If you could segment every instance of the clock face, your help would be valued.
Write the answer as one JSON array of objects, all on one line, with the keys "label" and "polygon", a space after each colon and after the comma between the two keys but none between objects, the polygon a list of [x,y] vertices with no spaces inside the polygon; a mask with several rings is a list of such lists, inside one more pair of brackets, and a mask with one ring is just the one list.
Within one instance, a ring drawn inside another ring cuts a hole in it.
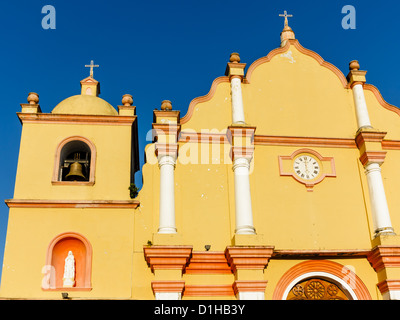
[{"label": "clock face", "polygon": [[302,179],[307,180],[311,180],[315,178],[319,175],[320,171],[320,166],[318,162],[314,157],[307,155],[302,155],[294,159],[293,167],[295,174]]}]

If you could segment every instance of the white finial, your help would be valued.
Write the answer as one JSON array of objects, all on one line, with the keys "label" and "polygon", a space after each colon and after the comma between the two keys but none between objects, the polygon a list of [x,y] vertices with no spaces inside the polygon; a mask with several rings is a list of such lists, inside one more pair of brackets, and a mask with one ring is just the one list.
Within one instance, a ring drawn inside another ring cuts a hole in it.
[{"label": "white finial", "polygon": [[85,65],[85,67],[90,67],[90,77],[93,78],[93,68],[95,67],[99,67],[99,65],[94,65],[94,61],[92,60],[91,59],[91,64],[89,65]]},{"label": "white finial", "polygon": [[286,10],[284,10],[284,14],[279,14],[280,17],[284,17],[285,18],[284,25],[284,26],[288,26],[288,19],[286,18],[290,17],[293,17],[293,15],[289,14],[288,15]]}]

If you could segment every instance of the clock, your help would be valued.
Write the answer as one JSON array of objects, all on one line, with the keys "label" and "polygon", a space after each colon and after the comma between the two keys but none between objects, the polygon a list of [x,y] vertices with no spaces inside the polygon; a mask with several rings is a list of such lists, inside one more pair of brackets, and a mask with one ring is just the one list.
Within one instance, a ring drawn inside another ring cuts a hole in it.
[{"label": "clock", "polygon": [[315,185],[319,184],[327,177],[336,177],[336,172],[334,158],[320,155],[317,151],[306,148],[302,148],[295,151],[290,155],[282,155],[278,156],[279,168],[281,176],[289,176],[301,184],[305,185],[307,191],[312,192]]},{"label": "clock", "polygon": [[321,169],[319,162],[317,159],[310,155],[308,155],[302,154],[294,159],[293,164],[293,168],[296,175],[300,178],[306,180],[312,180],[318,177],[320,173]]}]

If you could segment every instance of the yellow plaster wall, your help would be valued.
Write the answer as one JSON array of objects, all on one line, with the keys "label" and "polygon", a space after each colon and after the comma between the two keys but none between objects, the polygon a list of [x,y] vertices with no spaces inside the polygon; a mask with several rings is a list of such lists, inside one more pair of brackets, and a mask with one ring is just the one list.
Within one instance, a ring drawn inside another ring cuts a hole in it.
[{"label": "yellow plaster wall", "polygon": [[[70,294],[79,297],[109,297],[143,299],[154,299],[151,283],[155,278],[144,258],[143,246],[155,239],[159,221],[159,170],[152,143],[145,149],[147,163],[142,167],[143,187],[138,196],[141,205],[136,210],[85,209],[11,209],[2,280],[2,296],[58,297],[59,293],[44,292],[40,289],[41,273],[48,244],[57,234],[71,230],[82,233],[93,245],[93,291]],[[355,148],[309,147],[324,156],[334,158],[337,176],[326,178],[310,192],[293,178],[279,175],[278,156],[291,154],[301,147],[256,145],[250,178],[254,225],[258,234],[262,234],[265,243],[279,249],[370,249],[372,230],[366,178],[359,160],[359,151]],[[23,128],[15,192],[15,199],[129,199],[130,143],[130,126],[119,126],[27,124]],[[246,121],[257,127],[255,135],[274,135],[312,137],[354,138],[357,128],[352,91],[344,88],[337,75],[314,59],[290,46],[287,51],[274,56],[271,61],[260,65],[253,71],[248,83],[242,85]],[[193,245],[193,251],[203,251],[206,244],[211,245],[211,251],[222,251],[231,244],[235,228],[234,179],[228,144],[179,144],[180,151],[175,172],[175,200],[177,236],[165,237],[167,244]],[[96,183],[91,187],[51,186],[56,146],[62,139],[73,135],[83,135],[97,146]],[[196,104],[191,119],[182,126],[182,131],[193,130],[197,132],[214,130],[221,133],[231,124],[230,82],[222,81],[215,85],[210,99]],[[382,172],[394,229],[400,231],[400,217],[396,214],[400,204],[397,195],[399,151],[389,150]],[[398,115],[383,108],[371,93],[365,92],[373,126],[388,133],[388,138],[399,139]],[[283,274],[302,260],[280,260],[272,259],[264,273],[264,279],[268,281],[266,298],[271,299],[275,286]],[[354,266],[374,299],[380,297],[376,289],[376,274],[365,258],[340,260],[336,262]],[[233,275],[215,277],[207,276],[183,275],[188,284],[200,284],[217,279],[220,284],[232,284]],[[21,247],[21,239],[28,243]]]},{"label": "yellow plaster wall", "polygon": [[270,61],[260,65],[253,71],[249,80],[250,84],[242,85],[245,115],[246,122],[257,127],[256,134],[292,136],[309,136],[353,138],[357,123],[355,116],[353,97],[351,90],[345,89],[337,75],[327,68],[322,66],[314,58],[301,53],[293,45],[284,53],[275,55]]},{"label": "yellow plaster wall", "polygon": [[385,192],[389,209],[392,225],[396,233],[400,235],[400,200],[398,194],[399,189],[400,191],[400,172],[399,168],[400,158],[400,150],[389,150],[386,156],[385,161],[382,165],[381,168],[382,177],[385,189]]},{"label": "yellow plaster wall", "polygon": [[[358,168],[358,149],[311,148],[324,156],[334,157],[337,177],[327,177],[313,188],[313,192],[307,192],[305,186],[289,176],[279,176],[278,155],[289,155],[297,149],[297,147],[257,146],[254,158],[254,170],[250,176],[254,222],[257,233],[263,234],[267,241],[277,248],[288,249],[338,249],[357,249],[370,247],[370,233],[368,216],[365,210],[363,189],[360,184],[360,174]],[[323,171],[330,168],[322,168]]]},{"label": "yellow plaster wall", "polygon": [[[299,147],[269,146],[256,146],[250,177],[254,225],[258,234],[264,235],[264,240],[280,249],[368,249],[371,244],[372,231],[370,211],[365,209],[369,199],[365,180],[362,185],[363,172],[358,163],[359,153],[357,149],[333,148],[311,148],[324,156],[333,157],[337,175],[336,177],[327,177],[313,188],[313,192],[308,192],[305,186],[289,176],[280,176],[278,156],[293,154]],[[194,250],[203,250],[205,244],[210,244],[215,251],[223,251],[234,235],[235,221],[234,196],[234,181],[232,164],[223,162],[225,147],[220,145],[220,164],[212,164],[210,160],[218,158],[210,156],[208,164],[193,164],[179,165],[179,160],[175,172],[175,195],[176,225],[183,242],[194,246]],[[141,221],[138,225],[137,237],[143,245],[150,239],[151,233],[156,233],[159,219],[159,169],[157,165],[145,164],[143,173],[145,174],[144,187],[138,198],[141,202],[140,213],[135,217]],[[321,170],[331,172],[325,161]],[[147,183],[151,184],[152,188],[147,190]]]},{"label": "yellow plaster wall", "polygon": [[[278,156],[288,156],[303,146],[270,146],[256,145],[250,178],[254,225],[265,244],[272,245],[277,249],[343,250],[370,249],[373,231],[368,191],[364,170],[359,160],[360,153],[356,147],[309,147],[323,156],[334,158],[336,177],[327,177],[313,188],[313,192],[307,192],[306,187],[290,177],[279,175]],[[260,65],[254,69],[248,83],[242,84],[243,98],[246,122],[257,127],[255,135],[269,135],[354,139],[357,129],[352,90],[345,88],[337,75],[312,57],[302,53],[293,45],[287,51],[276,55],[268,62]],[[204,244],[211,244],[211,251],[222,251],[233,242],[235,223],[234,184],[232,165],[229,156],[229,144],[179,143],[179,155],[175,172],[175,200],[177,235],[169,238],[181,245],[193,245],[194,251],[204,250]],[[134,268],[133,279],[139,279],[137,291],[151,297],[149,285],[154,276],[148,269],[143,270],[143,246],[157,231],[159,216],[159,167],[154,152],[154,144],[146,146],[147,163],[143,167],[144,185],[137,198],[142,202],[135,215],[135,258],[138,266]],[[209,99],[203,99],[195,105],[191,119],[182,125],[182,132],[224,133],[226,128],[231,124],[231,99],[229,82],[222,81],[211,90]],[[398,151],[389,150],[382,172],[393,223],[395,230],[400,228],[396,213],[399,206],[395,192],[399,179],[397,175]],[[386,137],[398,137],[398,115],[382,107],[372,93],[366,91],[366,97],[372,123],[378,129],[393,132]],[[333,260],[344,265],[351,265],[367,287],[373,299],[382,299],[376,287],[377,279],[376,273],[365,258]],[[271,299],[275,286],[284,273],[302,260],[286,260],[272,259],[264,273],[264,279],[268,281],[265,299]],[[183,275],[183,279],[189,284],[207,283],[216,279],[225,284],[233,282],[232,276],[226,277]]]},{"label": "yellow plaster wall", "polygon": [[[69,125],[34,123],[25,123],[22,127],[21,143],[14,195],[14,199],[67,199],[125,200],[129,200],[130,168],[131,126],[79,125]],[[94,186],[64,186],[51,184],[55,162],[55,155],[58,144],[67,137],[78,135],[84,137],[93,142],[97,151],[95,181]]]},{"label": "yellow plaster wall", "polygon": [[[372,126],[377,129],[381,131],[388,132],[384,139],[391,140],[400,140],[400,116],[396,113],[385,108],[379,103],[375,95],[372,91],[368,90],[364,90],[365,97]],[[368,79],[368,73],[367,75],[367,81]]]},{"label": "yellow plaster wall", "polygon": [[61,298],[61,291],[43,291],[41,287],[43,278],[42,270],[46,263],[46,255],[49,244],[56,236],[62,233],[72,231],[82,234],[91,244],[93,252],[92,259],[92,275],[91,279],[93,289],[89,291],[69,291],[69,297],[114,298],[126,299],[131,297],[131,280],[133,239],[133,210],[127,209],[90,209],[20,208],[11,208],[10,212],[1,286],[1,296],[8,298]]},{"label": "yellow plaster wall", "polygon": [[[227,125],[232,122],[231,107],[230,84],[229,82],[223,82],[216,84],[216,89],[210,100],[197,103],[194,108],[193,115],[190,120],[190,121],[182,125],[182,131],[188,128],[199,132],[203,129],[214,129],[221,130],[226,129]],[[207,119],[206,125],[203,121]]]}]

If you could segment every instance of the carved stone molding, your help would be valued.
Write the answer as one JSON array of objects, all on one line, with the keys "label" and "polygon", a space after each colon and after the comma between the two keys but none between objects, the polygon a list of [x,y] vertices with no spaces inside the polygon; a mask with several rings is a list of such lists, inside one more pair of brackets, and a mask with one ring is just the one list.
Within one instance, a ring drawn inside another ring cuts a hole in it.
[{"label": "carved stone molding", "polygon": [[271,258],[274,248],[273,246],[264,246],[238,247],[228,246],[225,251],[225,255],[230,266],[233,272],[239,269],[264,269],[268,264],[270,258]]},{"label": "carved stone molding", "polygon": [[368,256],[368,260],[376,272],[378,272],[385,268],[395,267],[396,268],[400,268],[400,246],[376,246],[371,252]]},{"label": "carved stone molding", "polygon": [[184,271],[192,253],[192,246],[153,246],[149,247],[145,246],[144,249],[144,256],[152,271],[159,269],[176,269]]}]

